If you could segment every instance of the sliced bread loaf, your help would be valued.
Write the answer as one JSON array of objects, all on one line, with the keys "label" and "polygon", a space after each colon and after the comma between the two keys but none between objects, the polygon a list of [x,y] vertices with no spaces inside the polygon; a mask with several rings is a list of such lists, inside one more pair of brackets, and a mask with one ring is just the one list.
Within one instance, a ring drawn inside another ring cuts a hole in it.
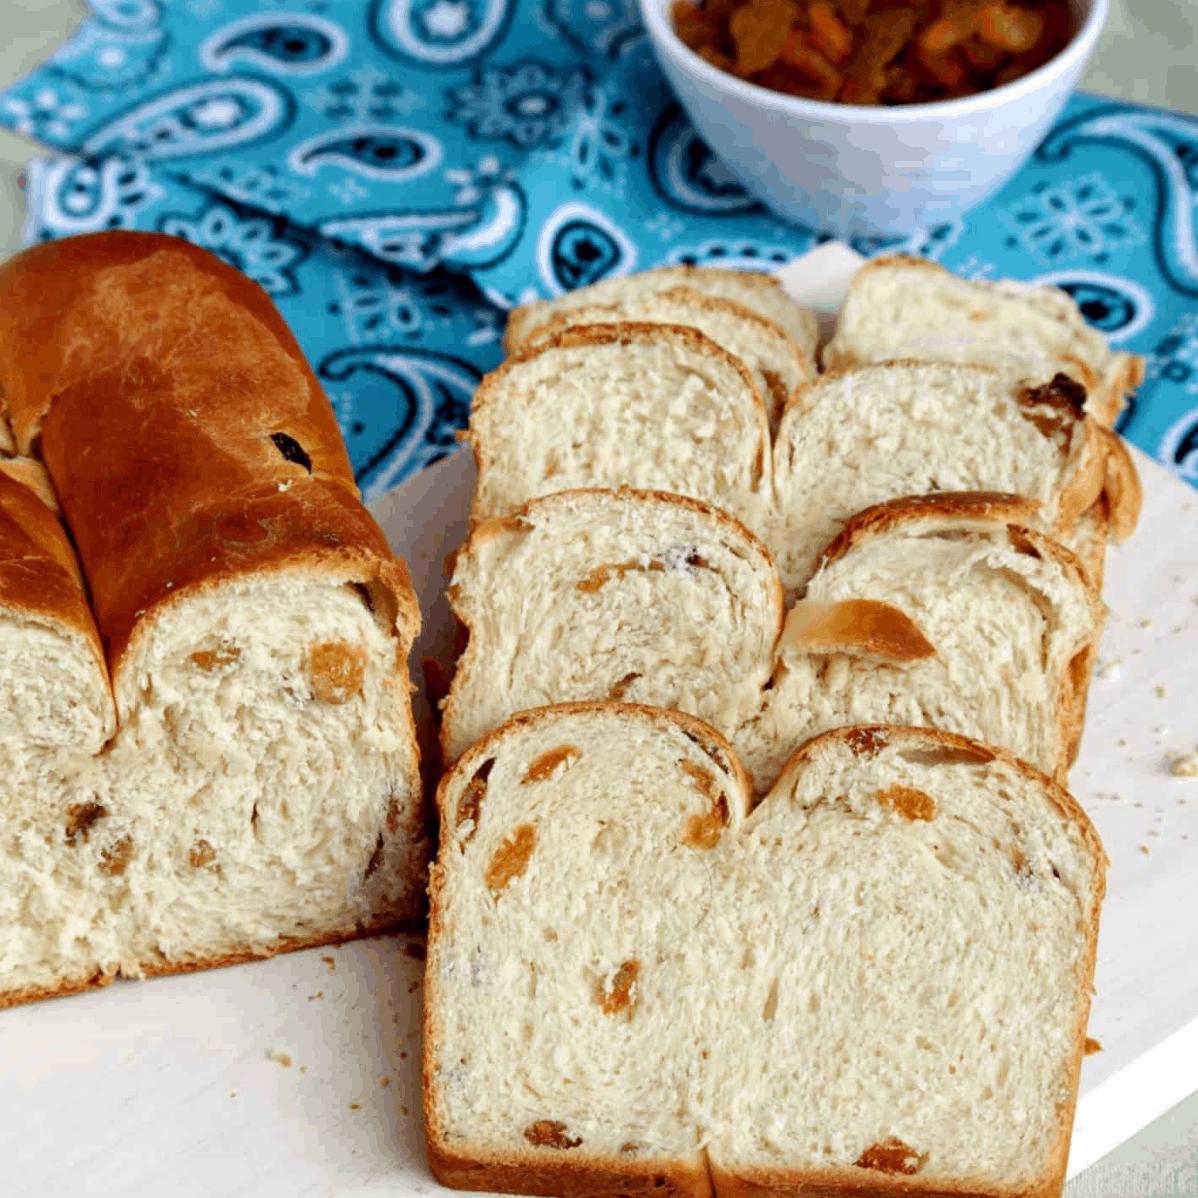
[{"label": "sliced bread loaf", "polygon": [[683,265],[656,269],[601,281],[549,301],[538,301],[516,308],[509,316],[503,347],[510,354],[523,347],[539,327],[581,306],[641,303],[647,297],[680,287],[709,296],[734,302],[770,321],[790,337],[807,360],[814,361],[818,340],[818,327],[815,316],[790,298],[777,278],[767,273],[726,270]]},{"label": "sliced bread loaf", "polygon": [[1116,530],[1128,533],[1138,511],[1138,489],[1125,480],[1122,464],[1131,465],[1120,442],[1082,414],[1083,389],[1062,374],[1043,386],[1026,387],[993,370],[971,364],[891,362],[832,372],[803,387],[784,417],[776,439],[772,524],[763,536],[774,552],[787,593],[799,592],[813,570],[819,553],[851,514],[888,499],[934,491],[998,491],[1024,495],[1038,504],[1029,522],[1070,544],[1081,519],[1107,487],[1120,513]]},{"label": "sliced bread loaf", "polygon": [[810,742],[794,755],[775,788],[750,815],[745,777],[726,743],[701,723],[673,713],[618,704],[572,704],[519,715],[470,750],[440,785],[443,838],[431,885],[432,909],[425,997],[425,1118],[432,1169],[441,1182],[463,1188],[549,1194],[746,1194],[750,1193],[1056,1195],[1063,1177],[1088,1008],[1105,861],[1093,829],[1072,799],[1042,775],[999,751],[938,731],[873,727],[844,729]]},{"label": "sliced bread loaf", "polygon": [[474,398],[468,435],[479,469],[472,516],[477,520],[509,514],[537,495],[584,487],[631,487],[669,491],[713,503],[755,527],[761,523],[763,498],[769,494],[769,429],[761,397],[746,366],[693,328],[645,324],[619,324],[567,329],[549,341],[514,357],[484,379]]},{"label": "sliced bread loaf", "polygon": [[767,408],[771,425],[774,429],[797,387],[815,375],[813,359],[774,323],[742,304],[681,285],[664,291],[629,294],[608,304],[578,304],[535,328],[524,346],[539,344],[569,327],[624,322],[667,324],[694,328],[739,359],[751,370]]},{"label": "sliced bread loaf", "polygon": [[1143,380],[1143,359],[1110,349],[1103,335],[1090,327],[1072,297],[1058,288],[1006,281],[968,280],[926,260],[901,255],[875,259],[857,272],[841,310],[835,335],[823,352],[824,366],[831,369],[885,360],[906,359],[980,363],[999,369],[1011,379],[1043,384],[1060,372],[1083,384],[1089,396],[1087,408],[1102,424],[1113,425],[1126,399]]},{"label": "sliced bread loaf", "polygon": [[[1076,752],[1090,671],[1102,625],[1102,606],[1079,560],[1062,546],[1025,526],[1034,506],[1015,496],[945,494],[885,503],[854,516],[824,554],[804,598],[790,610],[780,644],[779,664],[759,720],[738,731],[735,742],[761,790],[777,776],[793,745],[829,728],[856,723],[889,723],[939,727],[1000,746],[1062,780]],[[868,604],[894,607],[924,637],[922,647],[905,633],[895,636],[893,620],[873,617]]]},{"label": "sliced bread loaf", "polygon": [[471,634],[443,710],[442,747],[448,762],[516,711],[564,700],[623,699],[679,709],[700,716],[728,735],[758,712],[782,624],[782,593],[766,547],[733,518],[696,501],[662,493],[590,490],[565,492],[531,501],[516,516],[495,518],[478,525],[457,557],[449,591],[452,608]]},{"label": "sliced bread loaf", "polygon": [[[133,976],[213,965],[346,938],[420,917],[427,846],[405,660],[420,620],[407,574],[360,500],[334,414],[286,325],[264,292],[221,260],[173,237],[119,232],[38,245],[0,267],[0,383],[18,449],[41,456],[50,482],[28,463],[8,463],[0,477],[0,573],[0,620],[13,703],[0,745],[0,1005]],[[58,497],[71,542],[46,504]]]}]

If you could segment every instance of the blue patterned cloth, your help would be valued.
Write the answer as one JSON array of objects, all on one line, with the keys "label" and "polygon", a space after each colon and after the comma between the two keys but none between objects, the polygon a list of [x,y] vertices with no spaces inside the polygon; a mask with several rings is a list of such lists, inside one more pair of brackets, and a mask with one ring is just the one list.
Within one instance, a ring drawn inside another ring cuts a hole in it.
[{"label": "blue patterned cloth", "polygon": [[[676,261],[770,269],[813,247],[820,235],[781,223],[756,205],[696,136],[656,70],[630,0],[91,0],[92,15],[46,64],[0,96],[0,122],[41,139],[55,153],[29,164],[29,239],[114,227],[166,230],[211,249],[257,279],[280,305],[335,402],[360,482],[369,496],[392,486],[451,449],[479,375],[498,361],[504,307],[632,270]],[[1077,95],[1032,160],[999,194],[965,220],[910,237],[856,245],[865,254],[899,250],[929,256],[968,276],[1031,279],[1062,285],[1116,345],[1149,355],[1148,379],[1121,424],[1130,439],[1198,486],[1198,119]]]}]

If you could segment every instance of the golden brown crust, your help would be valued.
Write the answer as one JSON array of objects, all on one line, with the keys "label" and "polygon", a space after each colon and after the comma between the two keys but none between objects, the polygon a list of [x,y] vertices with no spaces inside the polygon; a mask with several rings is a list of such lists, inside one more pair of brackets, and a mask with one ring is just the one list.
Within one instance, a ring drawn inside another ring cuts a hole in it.
[{"label": "golden brown crust", "polygon": [[1123,541],[1134,532],[1142,509],[1143,496],[1141,480],[1126,444],[1119,435],[1108,429],[1101,429],[1105,452],[1105,462],[1103,495],[1107,502],[1107,510],[1111,531],[1116,540]]},{"label": "golden brown crust", "polygon": [[862,510],[849,519],[842,530],[823,551],[819,560],[819,568],[841,558],[867,538],[882,534],[903,523],[930,517],[963,517],[987,522],[1024,524],[1035,516],[1039,506],[1036,501],[1023,496],[994,492],[963,492],[937,492],[925,495],[907,496],[883,502]]},{"label": "golden brown crust", "polygon": [[100,637],[88,605],[85,586],[71,545],[59,520],[36,493],[6,470],[0,470],[0,605],[82,636],[94,651],[100,675],[106,678]]},{"label": "golden brown crust", "polygon": [[[193,960],[170,962],[144,962],[140,967],[145,978],[182,974],[236,965],[311,948],[338,945],[356,940],[408,931],[415,932],[423,926],[423,912],[414,909],[411,913],[352,930],[340,930],[309,938],[282,938],[277,946],[261,950],[249,950]],[[0,993],[0,1009],[32,1002],[79,993],[108,986],[118,979],[118,973],[98,971],[86,977],[71,979],[46,987],[32,987]]]},{"label": "golden brown crust", "polygon": [[291,334],[264,291],[213,255],[164,235],[113,231],[33,247],[0,267],[0,380],[19,447],[38,449],[57,490],[91,589],[94,611],[114,674],[142,615],[185,592],[258,571],[294,566],[365,572],[360,581],[390,591],[401,638],[410,638],[415,629],[415,604],[403,570],[394,562],[381,532],[362,506],[332,409]]},{"label": "golden brown crust", "polygon": [[1064,1184],[1063,1170],[1060,1180],[1046,1178],[1030,1187],[1016,1187],[969,1184],[939,1184],[930,1187],[916,1175],[883,1174],[864,1169],[854,1169],[823,1173],[759,1169],[731,1172],[713,1164],[712,1177],[717,1198],[904,1198],[1059,1198]]},{"label": "golden brown crust", "polygon": [[544,1154],[471,1154],[468,1145],[456,1153],[445,1144],[437,1127],[426,1133],[429,1168],[440,1184],[462,1190],[529,1194],[565,1198],[619,1198],[624,1195],[664,1195],[668,1198],[710,1198],[713,1187],[700,1157],[693,1163],[677,1161],[630,1161],[591,1155],[577,1158],[571,1151],[568,1159],[545,1159]]}]

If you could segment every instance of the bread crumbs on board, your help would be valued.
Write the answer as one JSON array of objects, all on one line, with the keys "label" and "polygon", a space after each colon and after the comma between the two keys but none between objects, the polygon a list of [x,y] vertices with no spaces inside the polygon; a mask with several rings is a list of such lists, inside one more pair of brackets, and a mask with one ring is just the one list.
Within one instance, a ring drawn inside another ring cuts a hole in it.
[{"label": "bread crumbs on board", "polygon": [[291,1057],[288,1053],[278,1050],[268,1050],[266,1058],[286,1068],[290,1068],[293,1062]]},{"label": "bread crumbs on board", "polygon": [[1183,754],[1174,754],[1170,760],[1170,771],[1174,777],[1186,779],[1198,778],[1198,746],[1191,751]]}]

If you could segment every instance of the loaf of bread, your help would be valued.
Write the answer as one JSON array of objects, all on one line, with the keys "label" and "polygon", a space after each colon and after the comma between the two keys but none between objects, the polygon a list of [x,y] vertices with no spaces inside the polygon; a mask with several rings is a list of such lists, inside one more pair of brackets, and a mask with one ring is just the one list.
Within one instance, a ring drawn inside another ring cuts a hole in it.
[{"label": "loaf of bread", "polygon": [[548,301],[535,301],[511,311],[504,336],[504,348],[508,355],[526,347],[536,333],[546,325],[564,318],[569,321],[574,309],[596,306],[640,306],[650,301],[652,297],[681,288],[746,308],[785,333],[807,361],[814,362],[818,339],[818,326],[815,316],[791,299],[777,278],[769,274],[687,266],[666,267],[601,281]]},{"label": "loaf of bread", "polygon": [[463,1188],[547,1194],[818,1194],[827,1198],[893,1194],[1056,1195],[1062,1187],[1089,1005],[1105,860],[1092,826],[1068,794],[1026,764],[965,738],[930,730],[854,726],[799,747],[768,796],[752,811],[744,772],[727,743],[703,723],[674,713],[616,703],[551,707],[519,715],[471,748],[438,791],[443,839],[433,877],[425,1008],[425,1115],[432,1169],[441,1182]]},{"label": "loaf of bread", "polygon": [[6,638],[0,879],[0,1004],[136,976],[197,968],[350,937],[419,917],[427,851],[405,660],[420,619],[407,575],[362,505],[332,410],[279,314],[259,287],[209,254],[171,237],[115,232],[36,246],[0,267],[0,386],[14,459],[0,475],[0,617]]},{"label": "loaf of bread", "polygon": [[890,256],[872,260],[857,273],[842,308],[834,337],[823,352],[824,367],[833,369],[870,362],[907,359],[981,363],[1000,370],[1011,379],[1036,384],[1046,383],[1059,372],[1081,383],[1088,394],[1087,410],[1106,426],[1113,425],[1126,399],[1143,380],[1143,360],[1135,355],[1110,350],[1103,335],[1090,327],[1072,297],[1058,288],[1013,282],[965,279],[928,260],[904,256]]},{"label": "loaf of bread", "polygon": [[822,555],[820,568],[783,621],[781,590],[769,552],[736,521],[714,509],[677,497],[624,490],[565,492],[533,501],[517,515],[479,524],[455,561],[450,604],[471,635],[443,709],[442,746],[448,762],[515,712],[560,701],[622,699],[680,710],[707,720],[736,746],[760,794],[769,788],[795,745],[827,729],[861,722],[924,725],[977,736],[1062,779],[1077,748],[1086,683],[1102,625],[1102,605],[1080,562],[1063,546],[1026,526],[1037,505],[1024,497],[948,493],[886,503],[854,516]]}]

